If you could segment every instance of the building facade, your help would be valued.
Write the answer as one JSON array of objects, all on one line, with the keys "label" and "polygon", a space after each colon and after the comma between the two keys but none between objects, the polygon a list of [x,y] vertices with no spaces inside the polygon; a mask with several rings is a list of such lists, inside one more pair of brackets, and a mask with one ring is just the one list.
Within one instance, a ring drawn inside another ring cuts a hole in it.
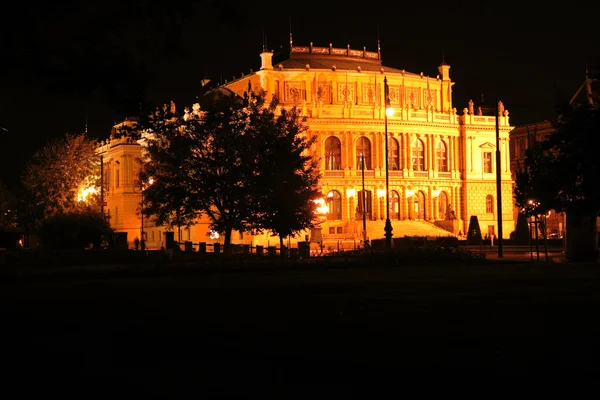
[{"label": "building facade", "polygon": [[[444,63],[438,66],[439,75],[433,77],[383,66],[380,48],[375,52],[333,47],[295,46],[290,41],[290,57],[274,65],[272,51],[262,51],[260,69],[226,83],[220,87],[242,95],[250,87],[254,90],[262,89],[279,100],[279,107],[300,107],[310,129],[307,134],[317,138],[313,151],[320,161],[322,176],[321,230],[317,235],[324,243],[383,238],[387,197],[394,237],[418,235],[441,236],[465,233],[471,216],[476,215],[483,233],[493,235],[498,233],[496,187],[496,115],[485,115],[471,102],[459,112],[453,104],[450,66]],[[109,192],[105,200],[115,229],[141,234],[139,208],[141,193],[134,183],[135,159],[140,157],[140,144],[121,139],[106,142],[100,151],[105,154]],[[509,155],[509,114],[501,104],[499,115],[503,234],[507,238],[514,229],[513,188]],[[209,234],[207,224],[201,223],[189,233],[190,241],[205,241]],[[239,242],[265,244],[267,237],[240,236]],[[389,195],[386,197],[385,133],[388,137],[388,163]],[[158,234],[147,236],[149,246],[159,246],[160,228],[155,228]],[[389,109],[387,119],[384,95],[384,79],[389,87]]]}]

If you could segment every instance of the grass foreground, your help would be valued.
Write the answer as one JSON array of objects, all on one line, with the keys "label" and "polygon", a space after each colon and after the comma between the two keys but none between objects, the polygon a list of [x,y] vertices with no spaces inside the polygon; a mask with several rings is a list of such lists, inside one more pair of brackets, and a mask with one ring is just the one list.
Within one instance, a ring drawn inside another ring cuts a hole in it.
[{"label": "grass foreground", "polygon": [[105,393],[135,394],[140,396],[222,398],[226,397],[249,398],[259,395],[277,398],[382,398],[384,393],[425,393],[441,390],[476,391],[484,396],[509,387],[535,387],[538,392],[551,389],[556,383],[577,380],[597,381],[600,327],[597,315],[600,304],[600,270],[597,264],[484,263],[475,265],[434,264],[393,268],[366,267],[241,271],[234,273],[137,275],[28,277],[0,281],[0,299],[4,341],[3,363],[11,368],[3,374],[8,387],[17,387],[21,395],[28,392],[96,394]]}]

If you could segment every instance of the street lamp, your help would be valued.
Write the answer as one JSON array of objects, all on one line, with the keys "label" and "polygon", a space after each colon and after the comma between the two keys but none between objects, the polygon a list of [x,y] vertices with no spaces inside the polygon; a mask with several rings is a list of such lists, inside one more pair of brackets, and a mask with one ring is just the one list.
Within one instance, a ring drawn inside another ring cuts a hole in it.
[{"label": "street lamp", "polygon": [[152,185],[154,181],[151,177],[148,181],[148,185],[142,184],[141,191],[141,240],[145,241],[144,236],[144,191],[146,187]]},{"label": "street lamp", "polygon": [[392,246],[392,230],[393,230],[389,216],[389,171],[388,160],[389,156],[388,151],[388,116],[393,116],[393,110],[390,106],[389,97],[389,88],[387,82],[387,77],[384,77],[384,90],[385,106],[386,108],[384,116],[385,132],[385,162],[386,184],[385,193],[386,199],[386,218],[384,231],[385,233],[385,248],[389,250]]},{"label": "street lamp", "polygon": [[365,183],[365,165],[364,156],[361,152],[360,156],[361,160],[362,188],[362,210],[363,232],[363,243],[365,243],[365,245],[367,241],[366,218],[366,206]]}]

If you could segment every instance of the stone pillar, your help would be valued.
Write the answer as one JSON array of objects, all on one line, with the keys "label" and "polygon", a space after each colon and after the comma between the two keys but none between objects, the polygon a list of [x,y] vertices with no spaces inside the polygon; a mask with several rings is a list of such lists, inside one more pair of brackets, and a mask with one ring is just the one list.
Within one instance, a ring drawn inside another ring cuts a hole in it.
[{"label": "stone pillar", "polygon": [[402,165],[402,169],[404,170],[408,169],[408,160],[406,150],[408,146],[407,139],[408,133],[402,133],[400,139],[401,146],[400,153]]},{"label": "stone pillar", "polygon": [[374,170],[378,168],[382,168],[381,153],[381,146],[382,134],[379,132],[374,132],[371,134],[372,138],[373,147],[371,159],[372,157],[372,169]]},{"label": "stone pillar", "polygon": [[460,170],[461,161],[465,156],[466,158],[466,151],[465,153],[461,153],[461,149],[460,144],[461,139],[459,137],[455,137],[454,139],[455,147],[455,168],[457,171]]},{"label": "stone pillar", "polygon": [[413,166],[411,158],[411,154],[412,148],[411,149],[412,144],[412,140],[413,134],[407,133],[407,137],[406,139],[407,143],[406,150],[407,170],[413,170]]},{"label": "stone pillar", "polygon": [[446,138],[447,148],[447,170],[451,172],[451,171],[455,170],[454,169],[453,165],[454,161],[453,139],[451,136],[447,136]]},{"label": "stone pillar", "polygon": [[348,166],[350,169],[355,170],[356,168],[355,150],[354,141],[354,137],[353,133],[349,132],[346,132],[347,142],[347,144],[346,144],[349,157],[348,160]]},{"label": "stone pillar", "polygon": [[429,166],[428,170],[434,170],[435,158],[435,137],[432,133],[428,135],[429,159],[430,159]]}]

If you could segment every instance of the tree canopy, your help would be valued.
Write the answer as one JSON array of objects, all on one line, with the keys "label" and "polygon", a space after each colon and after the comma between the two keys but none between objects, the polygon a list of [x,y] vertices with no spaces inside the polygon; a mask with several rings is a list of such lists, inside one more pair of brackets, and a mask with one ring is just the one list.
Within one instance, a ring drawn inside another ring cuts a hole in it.
[{"label": "tree canopy", "polygon": [[[140,122],[139,130],[149,132],[145,137],[147,148],[140,175],[142,181],[154,176],[154,184],[147,188],[145,195],[149,205],[144,211],[161,221],[167,221],[160,215],[174,215],[173,204],[184,204],[186,223],[192,223],[199,214],[209,218],[212,229],[225,235],[225,245],[230,243],[232,230],[258,232],[267,230],[284,237],[312,226],[314,199],[320,195],[317,189],[318,176],[315,161],[308,153],[312,140],[306,137],[306,128],[297,109],[276,111],[276,101],[266,104],[264,92],[254,93],[250,89],[244,99],[231,94],[222,97],[209,108],[201,110],[197,105],[181,114],[157,114],[153,124]],[[162,179],[167,179],[175,198],[165,201],[164,186],[154,186]],[[170,149],[176,149],[177,156],[168,156]]]},{"label": "tree canopy", "polygon": [[13,194],[8,189],[1,181],[0,184],[0,231],[11,230],[16,227],[16,211],[17,201]]},{"label": "tree canopy", "polygon": [[191,227],[199,215],[199,211],[195,206],[195,192],[190,186],[190,164],[195,146],[193,134],[194,128],[191,123],[183,119],[173,104],[168,107],[166,105],[143,117],[139,122],[139,126],[144,128],[144,158],[140,172],[138,185],[143,192],[144,201],[141,212],[145,215],[152,216],[157,224],[167,226],[171,229],[177,227],[180,232],[181,227]]},{"label": "tree canopy", "polygon": [[25,191],[23,198],[27,200],[27,206],[35,210],[35,214],[42,218],[61,213],[66,213],[80,209],[85,202],[80,202],[82,195],[93,202],[94,193],[99,193],[99,184],[100,160],[96,153],[97,142],[88,138],[85,134],[67,135],[63,138],[53,141],[39,151],[30,159],[22,176],[22,183]]},{"label": "tree canopy", "polygon": [[600,141],[600,113],[599,104],[596,100],[593,105],[577,103],[570,104],[564,99],[559,108],[559,116],[554,123],[555,132],[542,141],[535,142],[535,131],[531,134],[524,166],[517,171],[515,195],[516,203],[526,215],[544,214],[551,209],[566,211],[573,209],[588,210],[600,213],[600,188],[597,183],[600,179],[600,159],[597,152]]}]

